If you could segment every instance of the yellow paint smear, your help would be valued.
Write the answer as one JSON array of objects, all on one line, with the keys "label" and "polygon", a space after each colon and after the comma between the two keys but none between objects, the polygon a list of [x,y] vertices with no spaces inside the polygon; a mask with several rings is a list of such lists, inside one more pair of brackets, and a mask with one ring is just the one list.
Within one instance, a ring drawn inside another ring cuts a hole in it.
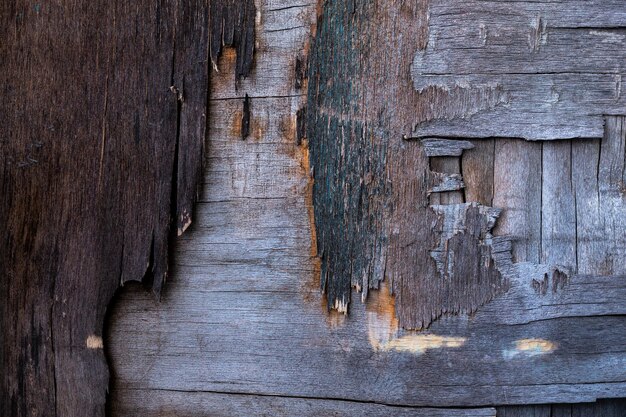
[{"label": "yellow paint smear", "polygon": [[389,341],[380,345],[378,350],[387,351],[394,350],[400,352],[408,352],[416,354],[422,354],[431,349],[452,348],[457,348],[463,346],[467,339],[463,337],[442,336],[431,334],[409,334]]},{"label": "yellow paint smear", "polygon": [[515,342],[516,346],[516,350],[520,352],[528,352],[536,354],[540,354],[549,353],[556,349],[556,344],[548,340],[542,339],[522,339]]}]

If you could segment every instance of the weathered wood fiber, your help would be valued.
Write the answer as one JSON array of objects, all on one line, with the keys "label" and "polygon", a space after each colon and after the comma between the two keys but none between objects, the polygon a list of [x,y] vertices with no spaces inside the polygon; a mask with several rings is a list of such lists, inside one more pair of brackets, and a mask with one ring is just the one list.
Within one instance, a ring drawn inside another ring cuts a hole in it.
[{"label": "weathered wood fiber", "polygon": [[[442,306],[444,312],[452,311],[469,314],[474,313],[477,307],[489,302],[498,294],[507,290],[508,277],[503,275],[497,265],[492,254],[491,231],[501,210],[470,203],[466,204],[432,205],[432,208],[439,217],[434,229],[438,236],[439,242],[431,252],[431,257],[435,260],[438,274],[428,280],[429,285],[436,286],[436,290],[431,287],[416,288],[416,292],[424,298],[415,308],[435,306]],[[440,310],[434,310],[430,315],[437,314]]]},{"label": "weathered wood fiber", "polygon": [[256,8],[254,1],[250,0],[209,0],[210,30],[210,56],[213,66],[217,71],[217,62],[224,47],[233,47],[236,51],[235,77],[236,81],[248,76],[252,68],[255,45],[255,30]]},{"label": "weathered wood fiber", "polygon": [[[103,352],[102,329],[107,304],[120,283],[144,279],[158,295],[167,273],[167,260],[170,225],[181,233],[189,225],[200,173],[205,134],[209,60],[209,3],[182,0],[168,3],[150,2],[31,3],[20,1],[4,1],[0,7],[0,83],[2,90],[0,121],[3,131],[0,137],[0,230],[4,231],[0,255],[0,415],[67,416],[103,415],[109,376]],[[254,8],[253,2],[219,3],[222,12],[241,7]],[[245,75],[252,57],[248,43],[242,53],[243,69],[238,74]],[[223,33],[231,33],[234,27],[226,25]],[[248,24],[246,39],[250,39],[252,27]]]},{"label": "weathered wood fiber", "polygon": [[507,235],[515,238],[512,250],[514,262],[530,262],[539,263],[541,259],[541,212],[542,180],[540,173],[542,173],[542,144],[525,142],[520,140],[502,139],[495,139],[494,159],[494,187],[493,206],[502,209],[502,213],[494,229],[494,234],[501,236]]},{"label": "weathered wood fiber", "polygon": [[292,398],[241,394],[237,395],[205,392],[187,392],[144,390],[127,390],[119,393],[113,401],[113,415],[125,416],[161,417],[174,415],[178,417],[192,417],[209,415],[215,417],[296,416],[309,417],[329,416],[338,417],[364,416],[379,417],[395,416],[402,417],[496,417],[495,408],[466,409],[424,408],[413,408],[364,402],[344,401],[307,398]]},{"label": "weathered wood fiber", "polygon": [[[430,158],[430,169],[435,172],[434,178],[441,177],[442,174],[454,178],[458,178],[457,182],[462,181],[461,172],[460,157],[450,156]],[[430,196],[429,201],[431,205],[444,204],[457,204],[465,202],[462,190],[456,191],[453,189],[445,190],[447,189],[433,190],[433,188],[429,188]],[[436,194],[432,194],[433,191],[437,192]]]},{"label": "weathered wood fiber", "polygon": [[626,138],[625,117],[608,117],[606,121],[606,131],[603,140],[584,143],[573,143],[572,148],[572,165],[579,168],[573,171],[573,182],[576,216],[576,251],[579,271],[583,273],[610,274],[619,274],[626,270],[626,215],[624,160],[626,153]]},{"label": "weathered wood fiber", "polygon": [[[541,176],[542,180],[541,213],[541,263],[562,265],[573,271],[577,271],[576,236],[577,231],[576,216],[577,205],[573,183],[574,167],[572,163],[572,141],[555,141],[542,144],[542,171]],[[594,271],[593,273],[600,273],[600,271]],[[599,252],[596,256],[602,256]]]},{"label": "weathered wood fiber", "polygon": [[[587,2],[577,11],[569,14],[570,3],[544,5],[527,2],[503,2],[494,10],[487,4],[472,1],[456,9],[444,0],[392,7],[381,1],[371,5],[348,5],[337,2],[326,2],[319,16],[309,64],[309,85],[307,135],[310,139],[311,163],[314,175],[313,195],[318,252],[321,258],[322,289],[326,292],[329,308],[347,312],[352,287],[360,291],[366,300],[369,288],[378,288],[385,277],[389,278],[401,326],[420,329],[445,312],[473,311],[483,304],[477,299],[462,307],[454,296],[442,304],[455,306],[451,311],[441,305],[442,294],[432,279],[434,269],[427,255],[437,238],[428,204],[457,204],[466,201],[456,175],[464,169],[457,155],[470,147],[466,140],[454,145],[450,138],[488,138],[498,144],[508,138],[543,139],[602,137],[604,114],[621,113],[626,106],[621,91],[621,52],[604,59],[615,46],[595,46],[603,41],[624,44],[620,30],[623,13],[611,14],[605,3]],[[512,265],[519,258],[535,264],[514,265],[512,274],[528,274],[542,293],[548,281],[577,271],[576,258],[576,209],[572,181],[562,171],[571,171],[571,143],[536,145],[531,153],[491,163],[493,190],[493,206],[498,207],[498,199],[506,199],[502,224],[495,227],[514,239]],[[432,156],[429,167],[455,181],[431,181],[424,157]],[[423,152],[414,151],[415,142],[399,142],[400,137],[422,138]],[[506,143],[495,145],[503,153],[524,145]],[[483,72],[478,68],[498,59],[505,63]],[[455,53],[473,64],[454,66]],[[539,194],[538,208],[521,203]],[[580,27],[587,15],[595,28]],[[411,68],[403,62],[418,51]],[[482,50],[473,55],[473,43],[480,41]],[[412,87],[406,85],[407,70],[412,73]],[[448,34],[460,24],[459,38]],[[560,55],[549,48],[570,49]],[[514,69],[531,60],[526,70]],[[577,61],[576,54],[592,51]],[[512,201],[508,195],[515,194],[521,201]],[[510,54],[512,70],[505,64]],[[522,181],[528,189],[515,186]],[[531,175],[535,182],[523,178]]]},{"label": "weathered wood fiber", "polygon": [[[494,206],[493,197],[494,197],[495,167],[494,155],[495,149],[495,139],[484,139],[472,142],[472,148],[463,151],[462,166],[462,176],[464,180],[464,201],[469,202],[475,202],[487,206]],[[513,174],[509,173],[510,177]]]},{"label": "weathered wood fiber", "polygon": [[[310,139],[311,165],[314,174],[313,193],[318,251],[322,259],[322,287],[327,295],[328,305],[345,312],[350,301],[350,290],[353,286],[362,290],[365,298],[369,288],[377,288],[385,273],[390,227],[388,215],[392,200],[424,212],[427,205],[426,187],[420,175],[429,168],[424,152],[407,156],[403,149],[412,144],[402,143],[402,136],[410,131],[415,107],[412,103],[416,97],[410,81],[410,61],[401,59],[425,42],[426,1],[376,2],[355,4],[338,1],[325,2],[317,22],[316,32],[309,58],[309,94],[307,102],[307,135]],[[418,240],[430,242],[427,216],[417,215],[412,217],[416,223],[405,228],[422,234]],[[405,191],[420,190],[402,202],[398,199],[392,199],[390,185],[397,182]],[[433,269],[427,260],[424,264],[424,275],[429,275]],[[346,51],[330,61],[326,58],[338,50]],[[413,326],[413,321],[402,316],[402,323]],[[395,285],[400,288],[402,280],[399,273]],[[429,256],[425,251],[420,258],[425,259]],[[404,300],[398,300],[398,306],[404,305]]]},{"label": "weathered wood fiber", "polygon": [[436,90],[449,101],[447,106],[437,107],[437,112],[421,118],[414,132],[416,136],[475,137],[507,137],[531,139],[549,139],[603,137],[602,114],[623,114],[626,100],[622,92],[622,79],[626,73],[626,33],[626,15],[622,1],[575,1],[546,3],[529,1],[497,2],[468,1],[460,5],[456,1],[434,0],[429,3],[428,40],[426,47],[415,54],[412,70],[414,85],[419,91]]},{"label": "weathered wood fiber", "polygon": [[[425,281],[435,273],[434,265],[428,254],[436,240],[429,228],[436,218],[428,206],[427,156],[417,143],[402,141],[419,119],[448,104],[437,100],[436,91],[420,95],[411,85],[410,66],[415,50],[425,48],[427,41],[427,2],[379,2],[358,5],[330,1],[325,3],[317,22],[316,32],[309,59],[309,93],[307,103],[307,136],[310,140],[311,165],[314,173],[313,195],[318,252],[322,261],[322,287],[327,295],[328,305],[342,311],[347,311],[352,286],[360,290],[365,299],[370,288],[378,288],[382,279],[387,275],[396,298],[398,317],[402,325],[411,328],[419,328],[431,321],[431,315],[423,316],[414,309],[418,299],[423,300],[416,292],[420,286],[416,281]],[[440,310],[436,316],[444,311],[433,303],[432,308]]]},{"label": "weathered wood fiber", "polygon": [[464,150],[473,148],[474,146],[471,142],[462,140],[442,139],[436,139],[433,138],[429,139],[423,139],[420,141],[427,156],[431,157],[448,156],[461,156]]},{"label": "weathered wood fiber", "polygon": [[[266,64],[275,56],[282,64],[282,76],[271,79],[255,69],[237,90],[231,73],[223,70],[212,78],[207,170],[195,223],[177,244],[173,277],[159,304],[137,288],[126,288],[111,313],[109,340],[115,380],[112,397],[120,399],[113,415],[153,413],[151,399],[162,396],[158,403],[195,408],[196,398],[219,394],[231,399],[244,395],[304,397],[300,401],[344,400],[441,407],[581,401],[624,395],[625,388],[623,335],[626,297],[623,277],[571,277],[567,285],[539,295],[532,286],[532,277],[524,275],[511,280],[511,288],[477,310],[473,316],[443,317],[424,332],[402,330],[393,308],[403,294],[389,295],[389,282],[370,292],[367,303],[354,302],[348,315],[325,311],[326,296],[319,293],[319,271],[312,238],[309,160],[305,143],[297,144],[297,114],[307,98],[295,87],[296,61],[308,35],[308,24],[315,16],[315,5],[297,8],[300,20],[278,19],[279,12],[292,17],[293,10],[274,11],[276,4],[261,4],[258,39]],[[399,134],[390,178],[411,178],[393,191],[405,205],[395,212],[416,214],[402,226],[414,233],[423,222],[429,229],[438,216],[428,206],[429,161],[418,141],[404,141]],[[527,172],[542,172],[541,144],[495,140],[496,144],[508,145],[506,164],[496,166],[504,180],[521,186],[508,194],[501,181],[495,187],[505,208],[531,221],[536,212],[527,212],[521,195],[527,192],[540,213],[541,179],[538,175],[536,193]],[[249,138],[241,141],[242,100],[248,93],[252,107]],[[234,55],[225,53],[217,66],[221,69],[234,61]],[[536,259],[515,259],[539,264],[541,241],[537,235]],[[429,252],[423,254],[432,264],[428,277],[436,277],[436,265]],[[268,96],[268,83],[281,87],[280,94]],[[506,234],[518,236],[524,232],[509,225]],[[436,247],[436,236],[427,234],[430,249]],[[516,166],[525,176],[507,177]],[[404,254],[410,261],[415,254],[410,245]],[[307,141],[316,140],[307,126]],[[427,212],[428,222],[418,216]],[[409,163],[420,161],[419,169]],[[504,239],[503,244],[518,244]]]}]

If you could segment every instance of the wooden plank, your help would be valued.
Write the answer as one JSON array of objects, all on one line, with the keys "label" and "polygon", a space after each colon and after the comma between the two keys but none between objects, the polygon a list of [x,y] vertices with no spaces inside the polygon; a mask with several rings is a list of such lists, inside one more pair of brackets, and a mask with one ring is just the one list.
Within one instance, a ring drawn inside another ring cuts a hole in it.
[{"label": "wooden plank", "polygon": [[497,411],[497,417],[554,417],[552,413],[552,409],[550,405],[535,405],[533,406],[519,406],[499,407]]},{"label": "wooden plank", "polygon": [[[430,169],[436,173],[443,173],[451,175],[461,173],[460,157],[448,156],[447,157],[441,156],[439,157],[432,157],[430,160]],[[430,205],[445,204],[456,204],[464,202],[463,192],[453,190],[442,190],[430,195]],[[428,189],[432,192],[432,188]]]},{"label": "wooden plank", "polygon": [[568,271],[577,272],[577,255],[576,238],[577,228],[576,205],[573,187],[572,141],[557,141],[559,142],[544,143],[542,147],[542,157],[541,234],[541,263],[564,266]]},{"label": "wooden plank", "polygon": [[[0,147],[0,226],[5,236],[0,254],[0,415],[66,416],[103,415],[109,375],[103,350],[102,331],[107,304],[120,284],[141,279],[158,295],[168,272],[168,247],[172,229],[182,233],[190,223],[200,175],[206,124],[209,59],[209,28],[220,25],[219,36],[214,32],[212,46],[225,43],[241,47],[241,37],[220,36],[244,28],[247,44],[239,50],[241,62],[252,63],[254,20],[244,27],[233,28],[234,20],[220,19],[208,11],[209,3],[231,17],[234,9],[244,8],[254,16],[254,2],[199,2],[183,0],[175,2],[73,2],[32,4],[20,0],[3,2],[0,8],[0,84],[3,90],[0,113],[3,134]],[[246,75],[249,69],[246,63],[236,73]]]},{"label": "wooden plank", "polygon": [[434,217],[428,210],[427,184],[423,182],[428,160],[418,144],[403,142],[400,138],[410,133],[418,98],[410,83],[410,63],[416,47],[425,43],[427,2],[421,0],[399,8],[391,2],[354,6],[347,3],[326,3],[319,16],[309,58],[309,93],[307,101],[307,137],[316,139],[310,141],[311,164],[314,176],[313,194],[318,252],[321,258],[322,287],[326,293],[328,306],[346,312],[351,299],[351,288],[356,287],[365,299],[370,288],[378,288],[383,278],[388,277],[397,301],[398,317],[402,325],[415,328],[430,320],[415,311],[415,294],[410,291],[415,277],[428,277],[433,272],[427,253],[410,242],[430,242],[434,239],[429,230]]},{"label": "wooden plank", "polygon": [[533,139],[549,139],[603,137],[602,114],[622,114],[626,98],[621,92],[622,79],[626,73],[624,50],[626,18],[618,1],[556,2],[545,4],[530,1],[498,2],[467,1],[460,6],[455,1],[439,0],[429,4],[428,45],[416,53],[412,69],[414,85],[418,91],[438,90],[448,105],[422,119],[414,131],[415,136],[502,137]]},{"label": "wooden plank", "polygon": [[493,206],[495,174],[495,139],[485,139],[472,142],[473,148],[463,152],[461,163],[463,177],[465,186],[464,190],[466,202],[476,202],[486,206]]},{"label": "wooden plank", "polygon": [[496,417],[494,408],[466,409],[422,408],[413,408],[373,403],[306,398],[294,398],[240,394],[235,395],[221,393],[142,390],[128,390],[116,391],[117,395],[112,402],[112,413],[116,416],[126,416],[163,417],[173,415],[181,417],[191,417],[201,415],[207,415],[218,417],[292,416],[312,417],[323,416],[346,417],[357,415],[380,417],[392,415],[400,417]]},{"label": "wooden plank", "polygon": [[573,161],[579,169],[575,171],[574,179],[577,214],[577,249],[579,257],[579,268],[582,273],[614,274],[626,270],[626,248],[624,224],[623,218],[626,213],[626,204],[623,199],[625,138],[623,117],[608,117],[606,123],[606,134],[601,142],[583,143],[576,144],[573,148]]},{"label": "wooden plank", "polygon": [[494,191],[493,206],[502,209],[502,213],[494,229],[494,234],[501,236],[507,235],[516,238],[513,242],[513,259],[517,262],[540,262],[541,213],[539,207],[541,207],[541,178],[538,174],[542,171],[541,143],[528,143],[518,140],[501,139],[496,141],[494,160]]},{"label": "wooden plank", "polygon": [[[411,136],[419,138],[435,136],[456,137],[465,139],[497,137],[520,138],[531,140],[544,140],[578,138],[601,138],[603,134],[603,114],[621,114],[626,103],[626,95],[620,93],[622,74],[599,73],[565,74],[484,75],[449,75],[425,76],[421,73],[412,75],[421,82],[414,87],[423,93],[436,92],[447,100],[445,109],[418,119]],[[584,101],[580,95],[584,91]]]},{"label": "wooden plank", "polygon": [[[294,97],[278,98],[252,98],[250,139],[242,141],[238,125],[241,100],[220,100],[212,103],[210,117],[214,120],[208,152],[209,163],[196,222],[178,244],[172,280],[159,305],[138,288],[127,288],[112,310],[109,342],[111,358],[119,390],[146,390],[146,395],[163,390],[214,392],[381,402],[386,404],[443,407],[578,401],[623,395],[626,389],[621,338],[626,326],[625,317],[605,314],[626,314],[626,291],[623,277],[572,277],[566,286],[539,296],[527,274],[517,276],[507,293],[499,295],[471,316],[441,317],[425,332],[402,330],[394,313],[394,300],[385,289],[370,292],[371,302],[352,304],[349,316],[326,312],[325,296],[319,293],[316,259],[311,256],[310,200],[306,198],[308,171],[304,149],[297,144],[294,122],[299,103]],[[508,165],[496,168],[509,174],[512,169],[541,172],[541,146],[521,141],[496,141],[509,156]],[[420,145],[407,141],[406,158],[422,155]],[[534,190],[532,184],[522,183],[512,196],[522,203],[521,190]],[[539,263],[539,238],[531,262]],[[539,191],[535,191],[537,213],[541,207]],[[255,137],[255,126],[261,126],[264,133]],[[516,177],[502,176],[508,181],[521,181]],[[425,178],[415,175],[414,185]],[[127,403],[128,408],[146,405]],[[525,220],[536,213],[523,213]],[[276,119],[272,112],[286,115]],[[181,402],[193,401],[182,396]]]},{"label": "wooden plank", "polygon": [[497,417],[534,417],[538,416],[559,417],[619,417],[623,416],[626,409],[626,401],[623,399],[616,399],[612,400],[600,400],[594,403],[572,404],[559,404],[535,406],[518,406],[498,407],[497,412]]},{"label": "wooden plank", "polygon": [[603,274],[618,274],[626,269],[624,258],[626,250],[623,216],[626,215],[626,203],[623,198],[625,138],[624,117],[607,117],[605,128],[605,135],[601,143],[581,144],[574,148],[574,160],[582,168],[576,173],[575,180],[578,223],[577,232],[578,236],[577,243],[580,259],[579,263],[584,271],[592,271]]}]

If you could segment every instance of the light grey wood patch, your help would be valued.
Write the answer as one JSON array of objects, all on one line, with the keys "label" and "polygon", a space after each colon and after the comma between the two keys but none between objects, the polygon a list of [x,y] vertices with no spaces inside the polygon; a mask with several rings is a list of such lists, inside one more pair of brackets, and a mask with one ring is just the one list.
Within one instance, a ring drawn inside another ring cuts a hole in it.
[{"label": "light grey wood patch", "polygon": [[573,183],[572,141],[557,141],[542,144],[542,170],[541,239],[541,263],[561,265],[574,272],[577,270],[576,205]]},{"label": "light grey wood patch", "polygon": [[415,88],[428,90],[433,89],[450,96],[451,104],[429,118],[420,120],[412,134],[417,137],[442,136],[468,138],[508,137],[532,140],[544,140],[578,138],[601,138],[603,134],[603,114],[622,114],[626,105],[626,94],[617,94],[621,87],[620,76],[613,74],[596,73],[574,74],[552,74],[470,75],[457,76],[453,75],[432,76],[413,74],[420,82]]},{"label": "light grey wood patch", "polygon": [[494,190],[493,207],[502,208],[502,213],[494,229],[494,235],[501,236],[506,235],[514,237],[513,248],[513,261],[518,262],[526,261],[540,263],[541,215],[541,187],[542,159],[540,143],[527,143],[520,140],[503,139],[496,140],[494,160]]},{"label": "light grey wood patch", "polygon": [[473,148],[474,146],[471,142],[462,140],[444,139],[439,139],[431,138],[429,139],[422,139],[419,143],[424,147],[426,155],[430,157],[445,156],[461,156],[464,150]]},{"label": "light grey wood patch", "polygon": [[452,191],[458,191],[463,189],[464,185],[462,177],[460,174],[448,174],[435,172],[431,172],[430,179],[431,185],[428,191],[430,193],[438,193]]}]

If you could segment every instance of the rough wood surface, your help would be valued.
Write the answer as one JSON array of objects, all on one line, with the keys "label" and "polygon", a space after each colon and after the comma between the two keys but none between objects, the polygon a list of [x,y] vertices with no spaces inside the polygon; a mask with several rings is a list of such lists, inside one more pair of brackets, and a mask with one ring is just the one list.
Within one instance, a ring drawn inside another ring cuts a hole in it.
[{"label": "rough wood surface", "polygon": [[[205,135],[209,61],[209,3],[183,0],[172,2],[35,2],[5,1],[0,7],[0,126],[0,229],[3,233],[0,264],[0,414],[8,416],[103,416],[108,380],[102,337],[105,308],[120,283],[143,279],[157,295],[166,277],[170,226],[180,233],[190,224],[200,174]],[[213,35],[211,44],[241,44],[241,37],[227,35],[245,28],[246,41],[239,54],[243,63],[236,74],[247,75],[254,41],[254,4],[250,1],[214,2],[211,7],[230,13],[245,7],[248,26],[219,17],[220,33]],[[216,24],[216,14],[212,12],[210,20]]]},{"label": "rough wood surface", "polygon": [[[388,416],[409,417],[496,417],[496,411],[492,408],[467,409],[413,408],[364,402],[317,399],[251,395],[236,395],[206,392],[192,392],[128,390],[116,398],[115,415],[124,416],[163,417],[167,416],[188,417],[205,416],[224,417],[288,416],[317,417],[322,416],[345,417],[359,416],[384,417]],[[612,415],[597,417],[613,417]]]},{"label": "rough wood surface", "polygon": [[622,417],[626,411],[626,400],[621,399],[619,400],[602,400],[595,403],[583,404],[560,404],[532,406],[511,406],[498,408],[497,413],[497,417]]},{"label": "rough wood surface", "polygon": [[[278,38],[275,5],[263,2],[260,9],[259,46],[268,64],[275,55],[282,63],[282,74],[270,80],[258,69],[236,89],[232,74],[222,71],[212,79],[208,165],[195,223],[177,246],[173,276],[159,305],[137,287],[124,290],[112,312],[109,339],[115,379],[112,395],[113,415],[164,413],[174,408],[154,409],[153,397],[156,404],[180,404],[181,410],[195,410],[211,398],[231,398],[235,407],[247,395],[286,397],[260,404],[252,412],[272,412],[275,402],[293,401],[293,408],[311,404],[313,410],[325,410],[317,401],[364,401],[392,405],[441,407],[588,401],[625,394],[623,334],[626,329],[626,281],[620,276],[570,276],[567,285],[547,283],[545,293],[532,286],[535,277],[541,285],[546,271],[535,267],[536,276],[517,274],[511,277],[509,291],[499,294],[472,315],[444,316],[424,332],[403,330],[394,311],[400,295],[390,295],[391,283],[383,281],[377,291],[369,291],[367,303],[353,302],[349,316],[326,310],[326,295],[319,294],[319,267],[313,242],[311,186],[306,143],[320,138],[308,124],[306,141],[298,144],[298,112],[307,100],[299,86],[298,60],[308,35],[308,25],[315,17],[314,5],[296,9],[301,20],[284,20],[283,38]],[[541,236],[541,175],[529,177],[528,172],[542,173],[541,144],[497,139],[488,146],[462,150],[460,169],[464,173],[464,157],[478,148],[487,153],[479,158],[493,161],[489,180],[471,179],[474,192],[505,207],[495,227],[511,237],[499,240],[510,262],[541,264]],[[397,195],[416,196],[403,200],[405,213],[416,213],[406,232],[414,233],[422,221],[429,229],[439,216],[428,207],[429,158],[418,141],[406,141],[398,134],[393,171],[388,178],[412,178]],[[246,93],[251,98],[250,136],[241,141],[242,103]],[[278,96],[267,96],[269,82],[280,87]],[[217,66],[228,65],[235,57],[226,53]],[[432,264],[432,278],[437,267],[428,250],[424,255]],[[336,134],[341,135],[343,123],[336,115]],[[430,211],[429,223],[418,216]],[[294,11],[281,2],[285,15]],[[334,227],[344,227],[338,219]]]},{"label": "rough wood surface", "polygon": [[[620,25],[626,14],[608,12],[613,3],[586,2],[574,13],[569,13],[570,3],[504,2],[493,8],[487,3],[470,1],[457,8],[449,1],[434,0],[391,7],[384,2],[359,6],[328,1],[321,10],[309,61],[310,88],[307,103],[307,132],[310,142],[316,233],[323,285],[329,307],[347,313],[353,287],[365,298],[388,278],[401,327],[420,330],[442,315],[474,311],[486,302],[481,296],[468,303],[460,301],[453,285],[439,285],[430,252],[440,240],[430,205],[460,204],[466,201],[458,175],[464,170],[459,154],[472,146],[464,139],[482,138],[496,144],[472,155],[492,155],[485,168],[470,173],[471,189],[480,188],[481,175],[492,173],[492,204],[504,209],[502,223],[497,223],[495,233],[511,239],[510,274],[526,275],[543,293],[549,282],[561,282],[577,271],[577,205],[573,181],[571,141],[532,145],[506,138],[550,139],[603,137],[605,115],[623,112],[626,104],[621,93],[622,52],[611,54],[616,45],[626,44]],[[596,27],[580,27],[585,15]],[[454,268],[473,270],[459,259]],[[408,56],[415,56],[410,69],[404,64]],[[398,140],[421,138],[421,152],[416,142]],[[489,287],[478,275],[470,279]]]},{"label": "rough wood surface", "polygon": [[[451,91],[423,90],[410,68],[417,50],[432,48],[428,18],[435,1],[353,3],[329,0],[319,6],[287,0],[232,1],[67,5],[6,3],[1,6],[0,78],[5,95],[0,105],[0,121],[9,135],[0,136],[0,191],[0,230],[8,230],[0,257],[0,321],[1,409],[3,415],[102,415],[107,375],[102,349],[108,346],[114,374],[110,406],[112,415],[334,415],[494,416],[489,405],[587,401],[625,395],[626,280],[623,268],[624,117],[608,116],[603,137],[601,112],[622,110],[620,51],[607,59],[604,45],[597,52],[613,72],[540,76],[531,83],[530,99],[507,124],[494,122],[506,102],[521,97],[526,74],[511,76],[511,92],[489,85],[465,92],[463,81]],[[502,2],[496,6],[532,16],[537,25],[530,39],[540,46],[552,20],[594,26],[587,36],[579,27],[560,39],[561,28],[548,40],[596,39],[620,43],[624,15],[572,1],[575,12],[561,13],[562,5],[551,3],[539,19],[534,14],[542,3]],[[166,274],[170,225],[180,234],[190,225],[206,128],[210,139],[194,225],[175,248],[172,282],[164,291],[161,304],[137,285],[124,289],[111,312],[105,344],[100,335],[106,304],[119,283],[143,278],[158,294]],[[440,121],[446,111],[456,117],[441,139],[416,131],[433,142],[406,141],[421,120]],[[450,137],[469,135],[463,124],[489,115],[491,137],[483,143],[451,142]],[[597,406],[545,407],[503,409],[502,413],[546,412],[580,416]],[[591,136],[598,139],[545,145],[509,139],[514,129],[534,139]],[[598,113],[578,112],[576,91],[588,91]],[[548,92],[556,110],[529,123],[526,110],[543,109]],[[369,301],[353,305],[349,317],[327,309],[347,310],[355,288]],[[469,248],[474,256],[459,266],[450,263]],[[600,413],[620,413],[624,404],[615,401]],[[318,18],[311,55],[307,43],[316,14]],[[492,206],[504,208],[494,227]],[[567,273],[556,266],[564,249]],[[598,64],[586,56],[574,65]],[[319,294],[319,272],[326,295]],[[316,233],[322,262],[317,258]]]},{"label": "rough wood surface", "polygon": [[447,106],[437,107],[435,114],[422,118],[413,133],[420,137],[435,136],[471,138],[502,137],[533,139],[600,138],[603,133],[603,114],[624,114],[626,97],[622,92],[622,80],[626,73],[626,33],[626,16],[622,0],[611,0],[550,2],[518,1],[488,2],[473,0],[460,3],[452,0],[433,0],[429,2],[428,39],[426,47],[415,54],[412,70],[414,85],[419,91],[436,90],[449,102]]}]

